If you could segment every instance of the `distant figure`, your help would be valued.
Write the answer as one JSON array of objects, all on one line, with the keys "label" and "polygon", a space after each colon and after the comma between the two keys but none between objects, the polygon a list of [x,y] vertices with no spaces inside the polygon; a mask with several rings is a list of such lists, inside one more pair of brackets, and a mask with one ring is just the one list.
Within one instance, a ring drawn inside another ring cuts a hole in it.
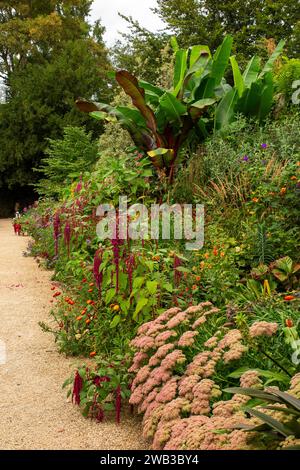
[{"label": "distant figure", "polygon": [[20,208],[20,203],[18,202],[16,202],[14,207],[14,211],[15,213],[19,212]]},{"label": "distant figure", "polygon": [[21,228],[22,230],[21,224],[19,219],[21,218],[19,211],[16,211],[15,216],[13,220],[13,226],[15,235],[21,236]]}]

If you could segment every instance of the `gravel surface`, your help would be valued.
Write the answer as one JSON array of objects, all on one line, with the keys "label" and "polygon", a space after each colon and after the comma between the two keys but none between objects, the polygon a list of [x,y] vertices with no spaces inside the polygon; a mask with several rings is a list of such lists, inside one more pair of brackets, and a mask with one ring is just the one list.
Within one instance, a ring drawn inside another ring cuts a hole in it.
[{"label": "gravel surface", "polygon": [[5,341],[7,356],[6,364],[0,364],[0,449],[59,449],[88,449],[107,450],[146,449],[147,445],[141,436],[141,426],[139,420],[132,418],[124,418],[119,426],[112,422],[97,423],[82,417],[79,411],[66,397],[66,391],[62,389],[62,384],[79,360],[68,359],[58,353],[52,335],[44,333],[38,325],[39,320],[48,323],[51,297],[49,272],[40,270],[33,259],[21,256],[28,243],[28,238],[14,236],[11,220],[0,219],[0,349]]}]

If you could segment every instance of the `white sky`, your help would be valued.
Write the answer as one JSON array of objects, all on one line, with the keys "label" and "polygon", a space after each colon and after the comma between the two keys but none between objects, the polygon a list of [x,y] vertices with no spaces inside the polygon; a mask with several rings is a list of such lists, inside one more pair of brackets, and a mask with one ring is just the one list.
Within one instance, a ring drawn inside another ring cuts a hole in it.
[{"label": "white sky", "polygon": [[118,12],[119,12],[127,16],[131,16],[150,31],[156,31],[163,27],[163,22],[149,9],[156,6],[156,0],[95,0],[92,9],[91,21],[94,21],[100,18],[102,25],[106,27],[106,32],[104,38],[108,46],[110,46],[119,38],[118,31],[125,32],[126,30],[126,22],[118,16]]}]

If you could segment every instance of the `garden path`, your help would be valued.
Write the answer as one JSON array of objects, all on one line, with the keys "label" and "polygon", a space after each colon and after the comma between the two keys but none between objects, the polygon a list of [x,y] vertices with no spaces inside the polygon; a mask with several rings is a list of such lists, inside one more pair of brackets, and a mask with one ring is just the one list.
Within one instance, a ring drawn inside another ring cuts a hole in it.
[{"label": "garden path", "polygon": [[[49,322],[49,314],[51,294],[49,272],[40,270],[33,259],[22,255],[26,249],[28,238],[14,236],[11,221],[0,219],[0,449],[87,449],[108,450],[141,449],[146,448],[146,444],[141,437],[140,423],[131,418],[124,418],[119,426],[113,422],[96,423],[82,417],[79,411],[66,396],[66,391],[62,389],[62,384],[69,375],[76,363],[76,359],[67,359],[57,352],[52,336],[43,332],[37,323],[41,321]],[[7,359],[5,364],[1,363],[1,345],[6,344]]]}]

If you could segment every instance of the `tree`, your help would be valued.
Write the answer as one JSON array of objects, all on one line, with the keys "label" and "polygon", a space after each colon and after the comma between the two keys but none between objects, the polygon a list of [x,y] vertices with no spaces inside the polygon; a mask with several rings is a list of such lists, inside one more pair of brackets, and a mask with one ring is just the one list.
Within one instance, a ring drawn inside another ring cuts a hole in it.
[{"label": "tree", "polygon": [[297,56],[299,52],[299,4],[293,0],[215,0],[157,0],[158,6],[154,10],[166,24],[167,28],[177,36],[181,46],[186,47],[196,44],[208,44],[213,51],[226,33],[235,36],[236,52],[241,57],[248,59],[257,52],[263,39],[273,38],[277,44],[281,39],[287,40],[287,50],[290,56]]},{"label": "tree", "polygon": [[161,52],[169,41],[169,35],[165,33],[154,33],[144,28],[136,21],[132,17],[128,17],[119,14],[128,24],[130,31],[129,33],[122,33],[122,40],[117,41],[112,51],[113,61],[116,68],[125,69],[145,80],[153,82],[157,81],[159,73],[163,63],[163,57]]},{"label": "tree", "polygon": [[55,140],[51,139],[48,140],[48,146],[45,152],[46,156],[42,161],[41,167],[37,171],[44,176],[35,187],[40,195],[54,196],[61,195],[65,188],[74,180],[79,180],[80,176],[87,171],[91,170],[97,159],[98,153],[98,144],[96,140],[93,140],[91,133],[86,133],[85,128],[71,127],[65,127],[63,138]]},{"label": "tree", "polygon": [[[0,46],[0,70],[6,83],[6,102],[0,105],[0,186],[12,188],[28,185],[36,181],[37,174],[32,172],[32,167],[38,167],[47,145],[47,138],[57,139],[62,137],[64,127],[70,125],[81,126],[87,124],[87,130],[95,130],[95,125],[91,126],[87,119],[75,109],[74,102],[80,96],[96,97],[100,94],[102,99],[109,99],[110,93],[108,88],[106,75],[109,68],[107,53],[102,40],[103,29],[98,22],[93,29],[87,24],[85,16],[88,12],[91,1],[78,1],[42,2],[16,2],[16,9],[4,5],[13,2],[0,2],[0,16],[4,21],[0,26],[0,42],[4,43],[4,36],[9,37],[5,49],[10,60],[5,60],[6,54]],[[12,29],[12,21],[16,24],[18,30]],[[47,8],[42,7],[47,2]],[[30,39],[26,41],[28,34]]]}]

